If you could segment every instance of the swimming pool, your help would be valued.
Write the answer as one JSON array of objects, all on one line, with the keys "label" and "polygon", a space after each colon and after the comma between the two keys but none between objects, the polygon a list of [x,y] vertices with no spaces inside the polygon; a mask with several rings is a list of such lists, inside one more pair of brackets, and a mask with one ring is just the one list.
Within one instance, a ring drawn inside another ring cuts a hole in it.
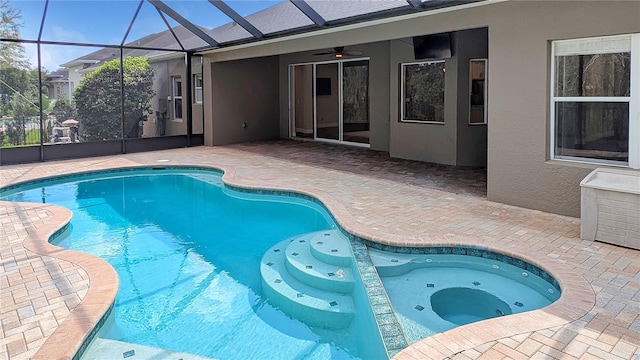
[{"label": "swimming pool", "polygon": [[419,253],[418,249],[413,249],[413,253],[397,253],[370,249],[370,255],[375,265],[409,343],[414,343],[424,338],[464,325],[479,321],[543,308],[559,299],[562,291],[556,281],[542,269],[518,259],[481,249],[458,247],[441,247],[421,250],[432,252],[428,254]]},{"label": "swimming pool", "polygon": [[[274,211],[270,204],[262,204],[268,219],[275,218],[296,219],[297,206],[313,209],[314,219],[323,219],[307,222],[313,226],[303,226],[291,237],[285,232],[262,244],[255,245],[257,238],[269,240],[268,231],[242,241],[263,248],[255,253],[242,253],[236,262],[245,261],[256,265],[249,273],[254,276],[257,267],[268,270],[270,260],[266,255],[272,252],[286,253],[288,264],[284,267],[309,267],[302,262],[297,264],[289,258],[300,252],[290,245],[303,240],[314,240],[316,236],[324,236],[328,233],[341,233],[332,218],[314,198],[294,192],[236,188],[223,185],[220,178],[221,173],[202,168],[172,167],[154,167],[143,171],[139,168],[112,170],[100,173],[67,175],[52,179],[37,180],[0,189],[0,199],[18,201],[57,203],[73,210],[75,219],[78,212],[98,220],[102,215],[109,219],[108,212],[115,213],[117,228],[112,229],[99,221],[90,231],[96,231],[97,237],[88,236],[84,246],[104,251],[109,259],[112,254],[129,252],[126,247],[132,244],[132,239],[140,235],[151,237],[156,242],[156,233],[162,233],[165,229],[204,227],[205,243],[210,240],[211,230],[216,228],[217,223],[209,221],[197,221],[200,214],[210,212],[210,202],[206,191],[200,191],[202,186],[216,188],[225,195],[245,203],[250,207],[255,203],[286,203],[294,211],[281,213]],[[353,289],[353,308],[358,310],[349,327],[328,330],[304,322],[320,316],[302,317],[304,321],[292,320],[298,316],[281,308],[281,304],[265,298],[264,294],[256,291],[255,282],[249,286],[234,278],[234,273],[243,274],[241,270],[226,271],[225,259],[219,259],[224,266],[220,268],[211,262],[211,274],[221,269],[216,277],[229,277],[229,283],[236,282],[245,287],[238,297],[230,293],[232,300],[246,297],[249,305],[244,307],[258,317],[257,326],[237,327],[230,330],[232,335],[222,339],[224,349],[215,349],[223,355],[218,358],[239,358],[259,356],[269,358],[279,358],[350,359],[354,358],[377,359],[388,358],[384,348],[394,355],[407,346],[407,339],[414,341],[400,325],[395,317],[402,318],[402,310],[393,309],[367,250],[367,245],[376,248],[385,248],[390,246],[375,243],[357,236],[342,233],[349,236],[355,261],[350,268],[354,273],[358,272],[362,278],[354,275],[355,285]],[[201,326],[189,327],[190,323],[179,323],[179,329],[173,332],[166,331],[166,346],[160,347],[136,345],[130,342],[114,339],[123,339],[122,322],[117,317],[109,319],[99,335],[105,339],[95,347],[96,341],[85,354],[86,360],[103,351],[115,351],[111,357],[126,358],[139,355],[149,358],[196,358],[190,350],[181,351],[181,336],[187,339],[184,343],[192,342],[193,334],[206,333]],[[526,269],[531,266],[537,271],[551,276],[541,269],[516,259],[478,248],[456,245],[452,247],[396,248],[399,253],[447,253],[458,254],[462,252],[477,257],[488,257],[503,258],[507,262],[517,260],[519,268]],[[199,253],[201,249],[190,242],[197,237],[168,233],[168,240],[158,241],[172,248],[196,249],[187,251],[187,256],[165,256],[180,259],[187,264],[209,262],[209,256],[215,257],[215,250],[206,256]],[[171,281],[159,275],[157,269],[163,267],[154,265],[146,272],[140,271],[143,276],[134,279],[160,283],[165,280],[167,288],[177,288],[191,280],[178,277]],[[196,320],[207,322],[219,314],[211,310],[212,304],[206,300],[200,311],[195,313]],[[117,238],[125,239],[125,245],[117,243],[98,244],[93,241],[110,231],[100,231],[101,227],[114,232]],[[157,302],[169,309],[175,304],[202,305],[201,296],[195,293],[191,299],[174,302],[172,296],[170,301]],[[73,238],[74,226],[73,221],[65,233],[56,237],[56,244]],[[233,228],[242,229],[244,220],[256,217],[245,216],[245,210],[230,213],[240,220]],[[236,307],[235,301],[226,301],[228,296],[214,297],[220,293],[209,297],[218,300],[229,308],[242,310],[242,306]],[[111,185],[99,187],[93,195],[83,183],[99,183],[103,181],[112,181]],[[160,227],[154,229],[156,219],[150,214],[162,209],[160,217],[170,219]],[[214,341],[219,341],[217,333],[195,346],[215,347]],[[445,301],[460,296],[456,288],[448,287],[455,292],[440,293]],[[170,186],[159,192],[148,194],[144,190],[165,183]],[[143,265],[148,259],[142,257],[141,261],[122,261],[133,269]],[[157,292],[151,291],[134,293],[130,302],[133,303],[135,297],[153,297]],[[172,320],[166,316],[152,328],[152,333],[161,333],[163,320]],[[148,314],[131,322],[141,326],[148,318],[159,320]],[[343,269],[339,268],[335,271],[324,272],[328,276],[344,277]],[[61,197],[62,191],[50,191],[56,187],[65,187],[71,198]],[[291,298],[307,299],[307,292],[292,293]],[[139,229],[129,221],[129,217],[146,220],[139,224]],[[250,334],[253,330],[260,332],[257,337],[239,336],[233,331],[240,331],[242,335]],[[142,245],[139,250],[134,247],[132,253],[143,253],[150,250]],[[329,301],[331,307],[343,304],[340,298]],[[180,210],[176,205],[186,203],[194,206]],[[185,196],[191,188],[194,183],[195,196]],[[134,278],[136,271],[125,271],[125,275]],[[274,284],[280,282],[283,278],[271,278]],[[106,211],[101,210],[102,203],[108,203]],[[199,287],[197,282],[192,284],[189,290]],[[275,327],[276,336],[269,336],[270,332]],[[208,287],[203,285],[201,293],[205,293]],[[442,312],[444,317],[448,317],[446,308]],[[160,337],[154,335],[152,341],[158,341]],[[422,333],[414,338],[431,335]],[[258,352],[250,351],[255,344]],[[200,273],[187,275],[196,278]],[[225,330],[224,325],[214,331]],[[139,178],[130,183],[129,178]],[[251,324],[252,317],[245,318]],[[119,277],[124,278],[119,269]],[[138,290],[146,288],[138,285]],[[177,213],[188,215],[180,217]],[[171,180],[162,182],[157,179]],[[234,342],[236,337],[242,340]],[[177,349],[172,352],[166,349]]]},{"label": "swimming pool", "polygon": [[[358,306],[354,319],[347,328],[329,330],[308,325],[292,318],[269,303],[263,294],[259,269],[263,255],[275,244],[300,235],[337,228],[334,221],[322,207],[310,199],[273,195],[258,195],[239,192],[222,185],[221,173],[196,169],[158,169],[152,170],[130,170],[71,177],[35,183],[1,192],[3,200],[50,203],[63,206],[73,211],[73,218],[67,230],[52,241],[57,245],[94,254],[108,261],[116,270],[120,279],[120,287],[112,317],[97,335],[111,347],[119,345],[120,358],[135,356],[132,344],[213,358],[234,359],[258,358],[283,359],[306,358],[323,359],[387,358],[379,335],[368,306]],[[366,303],[364,291],[354,291],[356,302]],[[93,355],[91,346],[85,354],[89,357]],[[357,277],[355,286],[363,286]]]}]

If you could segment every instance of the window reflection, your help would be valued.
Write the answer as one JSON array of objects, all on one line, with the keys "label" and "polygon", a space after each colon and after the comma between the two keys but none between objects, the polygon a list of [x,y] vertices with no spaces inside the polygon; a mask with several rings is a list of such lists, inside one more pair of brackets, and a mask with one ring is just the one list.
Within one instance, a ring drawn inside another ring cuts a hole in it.
[{"label": "window reflection", "polygon": [[631,52],[620,52],[612,53],[581,55],[558,56],[556,60],[556,96],[566,97],[577,96],[630,96],[630,74]]},{"label": "window reflection", "polygon": [[625,102],[556,102],[556,144],[555,155],[569,157],[582,157],[596,159],[628,162],[629,114],[629,104]]},{"label": "window reflection", "polygon": [[403,84],[403,104],[402,121],[425,122],[444,122],[444,107],[445,65],[444,61],[402,64]]},{"label": "window reflection", "polygon": [[349,61],[343,63],[343,141],[362,143],[369,144],[369,107],[368,86],[369,72],[368,59],[361,61]]},{"label": "window reflection", "polygon": [[478,60],[470,60],[470,101],[469,124],[486,124],[486,85],[486,60],[482,59]]}]

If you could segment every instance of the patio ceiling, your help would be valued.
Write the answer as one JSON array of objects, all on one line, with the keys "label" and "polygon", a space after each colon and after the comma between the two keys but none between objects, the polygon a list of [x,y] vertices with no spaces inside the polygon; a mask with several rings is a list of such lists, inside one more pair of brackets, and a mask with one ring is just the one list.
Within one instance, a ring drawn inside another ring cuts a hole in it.
[{"label": "patio ceiling", "polygon": [[474,2],[483,0],[265,0],[258,1],[242,0],[181,0],[83,1],[53,0],[38,0],[27,2],[9,0],[25,15],[23,20],[24,30],[18,39],[0,38],[0,41],[19,41],[29,43],[110,47],[193,52],[231,46],[243,43],[260,41],[297,33],[308,32],[365,21]]}]

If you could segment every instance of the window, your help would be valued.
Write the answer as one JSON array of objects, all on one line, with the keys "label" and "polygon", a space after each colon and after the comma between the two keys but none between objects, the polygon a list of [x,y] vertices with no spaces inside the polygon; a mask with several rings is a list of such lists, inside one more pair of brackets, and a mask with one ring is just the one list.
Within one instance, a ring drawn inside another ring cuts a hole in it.
[{"label": "window", "polygon": [[182,121],[182,87],[181,76],[172,76],[172,92],[173,114],[173,120],[178,121]]},{"label": "window", "polygon": [[194,100],[196,104],[202,104],[203,94],[203,81],[202,74],[194,74]]},{"label": "window", "polygon": [[627,166],[640,169],[640,118],[636,115],[640,109],[640,34],[556,41],[552,45],[552,91],[551,95],[552,139],[551,144],[552,158],[558,159]]},{"label": "window", "polygon": [[439,123],[444,123],[445,71],[445,61],[430,61],[426,62],[402,64],[402,78],[401,97],[402,101],[401,112],[401,121],[406,122]]}]

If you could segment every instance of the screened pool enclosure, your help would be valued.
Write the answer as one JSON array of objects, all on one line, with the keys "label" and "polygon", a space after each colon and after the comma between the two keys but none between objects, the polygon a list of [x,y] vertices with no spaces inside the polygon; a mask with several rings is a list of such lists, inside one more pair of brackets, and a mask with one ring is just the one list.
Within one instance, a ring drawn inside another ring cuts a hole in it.
[{"label": "screened pool enclosure", "polygon": [[37,0],[32,1],[0,0],[2,19],[0,31],[0,129],[1,163],[6,164],[135,152],[200,145],[204,144],[204,133],[212,121],[206,112],[212,78],[201,52],[358,22],[459,4],[470,1],[430,1],[412,0],[350,1],[293,0],[283,1],[162,0],[94,1]]}]

